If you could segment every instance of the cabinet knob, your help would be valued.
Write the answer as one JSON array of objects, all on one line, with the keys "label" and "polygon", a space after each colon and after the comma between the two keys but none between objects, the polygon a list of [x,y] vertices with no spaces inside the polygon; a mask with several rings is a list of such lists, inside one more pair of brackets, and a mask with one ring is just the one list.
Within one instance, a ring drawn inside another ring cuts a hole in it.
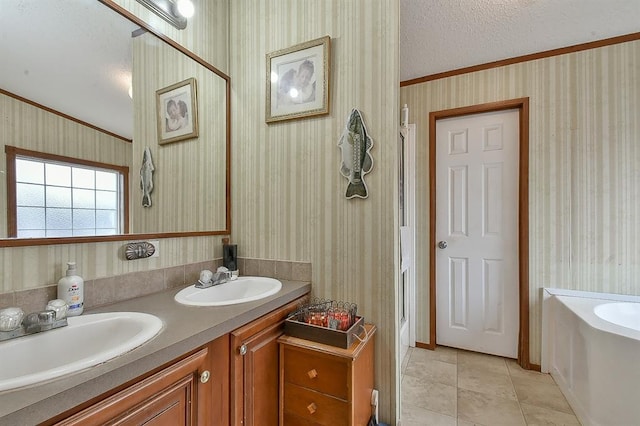
[{"label": "cabinet knob", "polygon": [[318,375],[317,371],[314,369],[307,371],[308,378],[309,377],[311,379],[315,379]]},{"label": "cabinet knob", "polygon": [[310,414],[314,414],[317,410],[317,408],[316,404],[312,402],[312,403],[307,406],[307,408]]},{"label": "cabinet knob", "polygon": [[203,383],[203,384],[208,382],[210,378],[210,372],[207,370],[206,370],[200,374],[200,382]]},{"label": "cabinet knob", "polygon": [[239,354],[241,355],[245,355],[247,352],[247,348],[246,344],[244,344],[240,346],[239,350]]}]

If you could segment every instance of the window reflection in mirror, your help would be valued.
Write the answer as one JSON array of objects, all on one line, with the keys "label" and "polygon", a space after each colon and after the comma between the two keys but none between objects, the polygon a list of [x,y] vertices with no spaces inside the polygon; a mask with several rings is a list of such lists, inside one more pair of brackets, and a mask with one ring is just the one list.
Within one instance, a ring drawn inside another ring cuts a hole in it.
[{"label": "window reflection in mirror", "polygon": [[[229,131],[227,127],[229,79],[202,59],[156,37],[144,23],[133,17],[129,20],[99,2],[84,3],[79,7],[79,0],[61,0],[54,2],[26,0],[6,4],[0,17],[3,33],[15,36],[0,42],[0,53],[5,64],[0,80],[0,107],[6,118],[0,125],[0,143],[5,146],[114,165],[128,168],[126,195],[130,210],[120,224],[127,224],[131,233],[160,236],[165,233],[202,235],[227,233],[230,225],[228,215],[230,169],[228,165]],[[156,92],[191,77],[197,81],[197,105],[199,132],[196,137],[162,145],[158,144],[158,120],[162,119],[157,109]],[[140,186],[140,172],[143,151],[147,146],[151,149],[155,166],[152,208],[143,208]],[[12,219],[7,214],[8,193],[5,185],[0,185],[0,238],[16,235],[8,230]],[[124,52],[114,53],[112,48],[126,40]],[[83,35],[69,33],[70,29],[82,29]],[[90,96],[94,87],[100,86],[102,91]],[[124,226],[117,233],[128,232]],[[55,49],[46,43],[55,42]],[[51,5],[53,10],[42,10]],[[11,245],[0,240],[0,245]]]},{"label": "window reflection in mirror", "polygon": [[128,223],[125,219],[128,208],[128,200],[125,183],[129,172],[128,168],[101,163],[83,161],[68,157],[54,156],[5,146],[7,158],[8,218],[8,236],[22,238],[65,237],[111,235],[125,233]]}]

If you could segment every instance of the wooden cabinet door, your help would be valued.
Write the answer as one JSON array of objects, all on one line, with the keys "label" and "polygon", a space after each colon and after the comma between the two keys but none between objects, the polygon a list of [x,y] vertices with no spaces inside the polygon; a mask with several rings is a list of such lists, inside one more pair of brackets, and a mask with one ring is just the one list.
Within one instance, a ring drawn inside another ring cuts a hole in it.
[{"label": "wooden cabinet door", "polygon": [[[213,426],[228,426],[229,419],[229,335],[225,335],[212,342],[207,346],[162,370],[54,424],[67,426],[116,425],[180,426],[184,425]],[[201,379],[206,371],[209,375],[207,380]]]},{"label": "wooden cabinet door", "polygon": [[277,340],[282,334],[284,321],[289,314],[296,309],[304,298],[300,298],[257,320],[238,329],[231,333],[231,424],[249,426],[277,426],[279,422],[279,350]]},{"label": "wooden cabinet door", "polygon": [[109,424],[121,426],[137,426],[141,425],[152,426],[172,425],[179,426],[185,426],[195,424],[193,417],[194,417],[192,401],[197,384],[195,383],[193,374],[188,374],[173,385],[155,394],[131,411],[126,413]]},{"label": "wooden cabinet door", "polygon": [[243,385],[244,390],[243,394],[244,400],[243,404],[244,412],[244,425],[263,426],[278,426],[278,403],[279,399],[278,394],[279,385],[278,376],[278,347],[277,340],[282,333],[282,327],[279,323],[273,325],[247,340],[243,344],[246,349],[246,353],[243,357],[243,368],[244,372]]},{"label": "wooden cabinet door", "polygon": [[198,395],[200,393],[207,394],[210,386],[198,386],[200,375],[209,367],[208,360],[208,349],[204,348],[149,377],[95,404],[62,421],[58,425],[75,425],[79,426],[98,425],[150,425],[169,424],[178,426],[183,425],[196,425],[198,418],[198,397],[202,396],[204,400],[210,400],[210,396]]}]

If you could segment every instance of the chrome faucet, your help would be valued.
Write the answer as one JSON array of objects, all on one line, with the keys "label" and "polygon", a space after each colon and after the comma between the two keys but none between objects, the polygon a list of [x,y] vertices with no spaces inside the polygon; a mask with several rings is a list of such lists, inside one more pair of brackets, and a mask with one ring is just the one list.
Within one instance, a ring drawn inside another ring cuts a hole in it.
[{"label": "chrome faucet", "polygon": [[195,287],[200,289],[207,288],[225,283],[232,279],[232,273],[226,267],[222,266],[217,269],[215,274],[208,270],[203,270],[198,281],[195,285]]},{"label": "chrome faucet", "polygon": [[[0,310],[0,341],[4,341],[66,326],[68,325],[66,314],[66,303],[65,308],[61,309],[59,305],[53,309],[30,313],[23,319],[23,311],[18,308],[9,308]],[[53,300],[46,306],[49,308]]]}]

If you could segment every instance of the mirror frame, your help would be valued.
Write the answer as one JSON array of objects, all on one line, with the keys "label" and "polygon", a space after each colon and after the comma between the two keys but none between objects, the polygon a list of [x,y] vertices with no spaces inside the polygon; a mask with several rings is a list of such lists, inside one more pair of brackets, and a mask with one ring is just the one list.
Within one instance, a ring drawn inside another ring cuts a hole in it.
[{"label": "mirror frame", "polygon": [[226,88],[226,169],[225,174],[226,178],[225,189],[225,229],[221,230],[201,231],[175,232],[139,233],[99,236],[75,237],[29,238],[10,238],[0,239],[0,247],[15,247],[49,245],[121,241],[143,240],[167,238],[222,235],[230,235],[231,231],[231,99],[231,84],[230,77],[203,59],[137,17],[111,0],[97,0],[102,4],[148,31],[166,43],[225,80]]}]

